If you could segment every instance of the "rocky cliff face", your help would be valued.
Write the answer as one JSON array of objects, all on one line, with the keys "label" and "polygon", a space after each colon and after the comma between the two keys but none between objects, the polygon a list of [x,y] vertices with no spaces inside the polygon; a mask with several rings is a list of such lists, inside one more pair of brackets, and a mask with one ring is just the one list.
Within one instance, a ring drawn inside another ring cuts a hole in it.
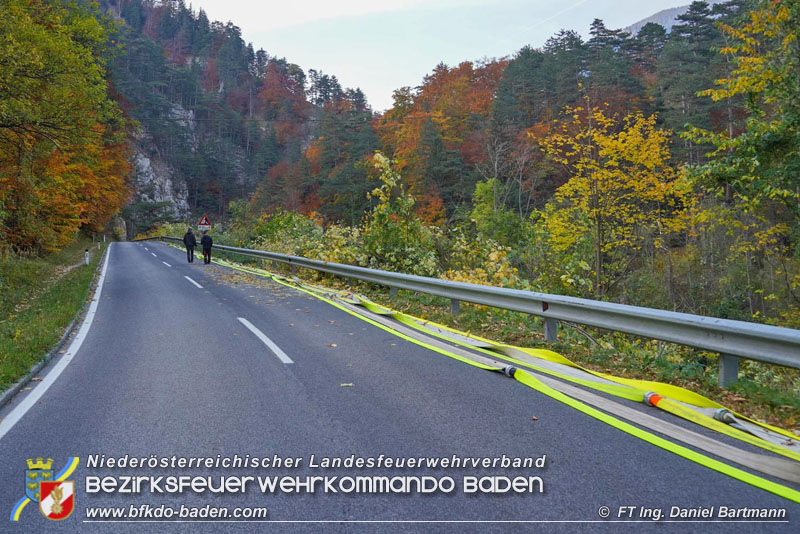
[{"label": "rocky cliff face", "polygon": [[[134,174],[132,181],[134,192],[129,203],[122,211],[131,237],[147,231],[160,222],[171,221],[189,221],[198,209],[198,199],[208,200],[210,194],[221,194],[219,190],[211,192],[205,188],[206,184],[187,174],[177,161],[172,161],[168,154],[175,153],[159,145],[164,142],[164,134],[157,140],[147,129],[147,121],[141,121],[141,129],[135,137],[133,145],[132,163]],[[218,200],[221,205],[227,205],[233,192],[250,190],[254,185],[255,179],[247,164],[247,157],[243,148],[226,140],[220,140],[217,131],[203,132],[195,119],[194,112],[173,103],[167,113],[168,118],[172,121],[173,133],[184,157],[195,158],[203,168],[214,168],[217,173],[224,173],[225,182],[235,185]],[[222,217],[221,213],[213,212]]]},{"label": "rocky cliff face", "polygon": [[170,163],[161,157],[150,136],[141,132],[134,139],[131,159],[132,167],[131,186],[133,190],[129,203],[122,209],[121,217],[127,238],[131,239],[152,228],[154,224],[160,221],[170,221],[187,220],[190,214],[190,207],[188,201],[188,189],[185,181]]},{"label": "rocky cliff face", "polygon": [[[184,218],[189,214],[188,191],[186,182],[169,162],[160,157],[159,150],[145,130],[137,136],[133,156],[135,194],[133,201],[149,203],[167,203],[171,204],[162,213],[179,219]],[[194,113],[174,103],[169,113],[170,118],[175,120],[185,131],[194,151],[197,146],[195,131]]]},{"label": "rocky cliff face", "polygon": [[[132,182],[133,194],[129,203],[123,211],[123,218],[128,228],[127,232],[130,238],[149,228],[154,222],[162,220],[185,220],[190,216],[189,196],[186,181],[169,161],[162,157],[157,145],[144,127],[134,138],[132,160],[133,173]],[[178,124],[186,131],[193,147],[197,147],[194,132],[194,113],[176,105],[170,110],[170,118],[176,119]]]},{"label": "rocky cliff face", "polygon": [[133,156],[134,172],[134,202],[162,203],[168,201],[171,205],[171,214],[177,218],[185,218],[189,211],[187,186],[183,180],[175,179],[175,173],[168,163],[160,159],[157,155],[147,154],[141,144],[137,143]]}]

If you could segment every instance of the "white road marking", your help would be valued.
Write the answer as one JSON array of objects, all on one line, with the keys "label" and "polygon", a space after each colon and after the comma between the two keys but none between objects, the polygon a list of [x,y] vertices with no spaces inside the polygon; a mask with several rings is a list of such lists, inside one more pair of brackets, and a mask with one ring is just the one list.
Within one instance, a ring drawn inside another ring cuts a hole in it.
[{"label": "white road marking", "polygon": [[57,362],[46,376],[0,423],[0,440],[4,437],[27,412],[30,408],[34,406],[59,376],[76,355],[88,333],[93,321],[102,292],[105,277],[113,244],[108,248],[95,293],[83,322],[65,354],[59,357]]},{"label": "white road marking", "polygon": [[151,254],[152,256],[157,257],[157,255],[155,253],[151,252]]},{"label": "white road marking", "polygon": [[146,247],[144,247],[146,251],[148,251],[150,250]]},{"label": "white road marking", "polygon": [[188,276],[184,276],[187,280],[198,288],[203,289],[203,286],[202,286],[198,283],[189,277]]},{"label": "white road marking", "polygon": [[294,363],[279,347],[262,332],[245,318],[239,317],[238,320],[266,345],[283,363],[288,364]]},{"label": "white road marking", "polygon": [[170,267],[172,266],[168,263],[163,261],[161,262],[168,267]]}]

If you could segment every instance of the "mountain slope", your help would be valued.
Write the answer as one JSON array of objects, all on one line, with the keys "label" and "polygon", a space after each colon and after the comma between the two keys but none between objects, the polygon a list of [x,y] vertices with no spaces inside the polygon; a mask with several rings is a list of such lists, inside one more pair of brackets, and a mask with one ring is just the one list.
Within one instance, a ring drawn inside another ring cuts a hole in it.
[{"label": "mountain slope", "polygon": [[118,38],[123,47],[110,62],[111,79],[122,109],[141,126],[134,143],[137,194],[124,213],[132,234],[145,230],[158,219],[186,219],[190,213],[207,213],[218,221],[225,219],[229,202],[250,195],[272,167],[297,160],[315,137],[325,105],[347,101],[369,114],[365,98],[359,90],[343,90],[336,78],[309,68],[307,75],[301,67],[245,43],[237,26],[208,20],[203,10],[195,12],[181,0],[105,0],[102,5],[108,14],[121,22]]},{"label": "mountain slope", "polygon": [[[662,10],[648,17],[626,27],[623,30],[633,35],[637,34],[639,30],[647,24],[652,23],[658,24],[662,26],[669,32],[679,16],[685,14],[689,8],[689,4],[686,5]],[[705,0],[710,5],[726,2],[728,0]]]}]

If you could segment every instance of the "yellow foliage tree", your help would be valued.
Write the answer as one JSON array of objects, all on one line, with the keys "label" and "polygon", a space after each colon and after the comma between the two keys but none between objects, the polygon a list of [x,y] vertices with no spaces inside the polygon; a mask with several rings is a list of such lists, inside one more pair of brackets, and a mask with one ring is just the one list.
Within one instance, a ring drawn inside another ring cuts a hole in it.
[{"label": "yellow foliage tree", "polygon": [[546,153],[558,163],[565,166],[570,177],[557,191],[544,216],[551,246],[557,253],[591,257],[594,295],[599,297],[608,293],[630,270],[648,242],[656,249],[665,248],[667,236],[683,231],[688,223],[687,209],[690,202],[688,181],[669,164],[669,132],[656,128],[656,116],[646,117],[637,111],[621,119],[607,115],[599,108],[589,109],[578,107],[566,109],[561,120],[555,121],[551,133],[539,141]]}]

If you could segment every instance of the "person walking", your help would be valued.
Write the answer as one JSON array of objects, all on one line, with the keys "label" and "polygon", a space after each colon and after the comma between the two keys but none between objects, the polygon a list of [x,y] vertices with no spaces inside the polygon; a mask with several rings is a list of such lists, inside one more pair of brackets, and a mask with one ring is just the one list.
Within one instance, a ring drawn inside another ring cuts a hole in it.
[{"label": "person walking", "polygon": [[204,264],[211,264],[211,250],[213,243],[212,238],[208,234],[208,230],[204,231],[201,239],[201,243],[203,251]]},{"label": "person walking", "polygon": [[186,247],[187,253],[187,259],[190,264],[194,261],[194,249],[197,245],[197,241],[195,236],[192,231],[191,226],[187,231],[183,238],[183,241]]}]

